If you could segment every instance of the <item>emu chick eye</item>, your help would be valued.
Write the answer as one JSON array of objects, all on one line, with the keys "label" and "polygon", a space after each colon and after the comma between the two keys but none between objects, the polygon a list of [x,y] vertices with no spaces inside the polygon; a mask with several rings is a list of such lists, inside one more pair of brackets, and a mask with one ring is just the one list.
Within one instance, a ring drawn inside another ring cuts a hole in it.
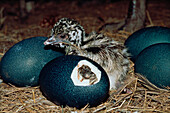
[{"label": "emu chick eye", "polygon": [[63,39],[67,37],[66,36],[65,34],[61,34],[60,37],[61,38]]}]

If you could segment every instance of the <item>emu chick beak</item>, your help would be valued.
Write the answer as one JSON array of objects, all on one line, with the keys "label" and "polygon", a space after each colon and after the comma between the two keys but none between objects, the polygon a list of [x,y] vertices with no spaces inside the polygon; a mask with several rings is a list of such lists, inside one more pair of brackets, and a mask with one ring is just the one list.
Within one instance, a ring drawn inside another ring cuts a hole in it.
[{"label": "emu chick beak", "polygon": [[45,41],[44,44],[45,45],[53,45],[58,44],[62,42],[64,42],[56,36],[56,38],[54,35],[52,36]]}]

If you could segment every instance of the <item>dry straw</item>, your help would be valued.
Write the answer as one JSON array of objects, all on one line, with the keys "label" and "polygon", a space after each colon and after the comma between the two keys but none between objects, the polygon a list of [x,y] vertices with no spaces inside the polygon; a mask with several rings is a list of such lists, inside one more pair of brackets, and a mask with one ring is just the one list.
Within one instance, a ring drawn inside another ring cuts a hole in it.
[{"label": "dry straw", "polygon": [[[29,112],[34,113],[38,112],[47,113],[54,113],[52,112],[59,113],[74,113],[78,112],[89,113],[89,112],[94,113],[103,113],[110,112],[108,113],[117,112],[136,112],[141,113],[146,112],[144,113],[153,112],[170,112],[170,90],[169,86],[164,89],[162,89],[158,88],[148,81],[147,79],[140,75],[134,73],[133,64],[132,62],[131,65],[131,70],[129,71],[129,75],[127,80],[126,81],[126,82],[120,89],[116,90],[110,91],[110,96],[107,101],[96,107],[90,108],[89,109],[89,104],[88,104],[83,108],[79,110],[78,109],[66,106],[66,107],[56,105],[53,103],[47,100],[42,94],[39,88],[39,86],[37,87],[29,87],[19,88],[14,86],[10,84],[2,83],[0,85],[0,112]],[[23,40],[23,36],[18,35],[20,31],[14,30],[11,34],[11,38],[7,38],[7,30],[5,30],[4,33],[0,32],[0,40],[1,42],[5,42],[12,41],[13,43],[17,43],[19,41]],[[114,37],[116,41],[117,40],[121,42],[124,42],[131,33],[123,31],[119,31],[118,33],[104,33],[110,37]],[[149,12],[147,11],[148,20],[150,25],[146,26],[150,26],[154,25],[150,16]],[[40,29],[37,27],[29,26],[21,30],[26,31],[29,29]],[[0,53],[0,58],[3,56],[6,50],[6,46],[5,45],[3,52]],[[162,14],[168,14],[170,13],[163,12],[159,12]],[[48,31],[45,29],[41,28],[41,31]],[[4,28],[7,29],[7,27]],[[89,31],[91,31],[90,28]],[[28,32],[23,32],[26,33]]]},{"label": "dry straw", "polygon": [[[145,78],[142,75],[134,73],[133,65],[135,64],[131,63],[131,70],[129,71],[128,78],[123,86],[117,90],[110,91],[110,96],[107,101],[96,107],[90,108],[88,103],[84,108],[83,108],[79,110],[78,109],[66,106],[66,107],[56,105],[46,99],[42,94],[39,88],[39,86],[37,87],[29,87],[19,88],[14,86],[10,84],[2,83],[0,85],[0,112],[32,112],[30,113],[38,112],[42,112],[46,113],[51,112],[49,113],[54,112],[58,113],[59,112],[63,113],[78,112],[89,113],[89,112],[93,113],[118,112],[128,112],[126,111],[133,112],[169,112],[170,110],[170,88],[161,89],[155,86],[151,83]],[[120,32],[113,34],[106,34],[108,35],[116,37],[118,39],[124,35],[123,38],[127,38],[128,33],[124,32],[125,31],[120,31]],[[1,53],[0,55],[4,56],[4,53]]]}]

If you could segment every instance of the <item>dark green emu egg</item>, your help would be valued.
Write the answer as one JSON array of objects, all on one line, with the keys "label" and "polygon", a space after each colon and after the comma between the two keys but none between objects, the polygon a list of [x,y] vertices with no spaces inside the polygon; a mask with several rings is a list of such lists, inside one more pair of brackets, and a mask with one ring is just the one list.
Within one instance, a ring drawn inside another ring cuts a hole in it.
[{"label": "dark green emu egg", "polygon": [[161,43],[159,44],[155,44],[150,46],[146,48],[137,56],[135,64],[135,72],[143,75],[152,83],[157,86],[161,88],[163,88],[163,86],[170,86],[170,43]]},{"label": "dark green emu egg", "polygon": [[150,27],[141,29],[137,31],[130,36],[129,37],[125,42],[125,46],[128,48],[128,52],[131,53],[132,57],[131,55],[131,59],[134,63],[135,61],[137,56],[142,50],[151,45],[158,43],[170,43],[170,28],[155,26],[154,27]]},{"label": "dark green emu egg", "polygon": [[40,72],[44,65],[50,61],[51,60],[59,56],[61,56],[64,54],[59,52],[51,50],[49,47],[45,47],[43,43],[47,38],[48,37],[32,37],[34,38],[29,38],[22,41],[18,43],[13,46],[6,52],[1,61],[0,66],[0,74],[4,81],[5,82],[10,83],[14,85],[19,87],[32,86],[37,86],[38,84],[39,76]]},{"label": "dark green emu egg", "polygon": [[[44,95],[46,97],[53,102],[58,105],[63,105],[63,106],[67,105],[71,107],[75,107],[79,109],[89,104],[90,107],[96,106],[100,104],[105,101],[108,97],[109,89],[109,80],[107,75],[103,68],[100,65],[93,61],[87,58],[79,56],[67,55],[69,56],[65,56],[59,57],[51,61],[45,65],[40,74],[40,88]],[[83,78],[82,76],[86,75],[84,74],[88,74],[92,75],[91,79],[95,81],[93,84],[89,84],[90,80],[88,79]],[[81,73],[78,72],[80,71]]]}]

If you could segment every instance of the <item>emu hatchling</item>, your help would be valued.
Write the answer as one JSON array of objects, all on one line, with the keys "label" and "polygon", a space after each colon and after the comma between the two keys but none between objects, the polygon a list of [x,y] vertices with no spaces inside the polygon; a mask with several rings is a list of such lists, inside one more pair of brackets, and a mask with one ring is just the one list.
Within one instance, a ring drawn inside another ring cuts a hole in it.
[{"label": "emu hatchling", "polygon": [[127,52],[127,48],[122,44],[113,40],[114,39],[109,37],[102,35],[104,34],[98,34],[94,32],[93,32],[87,36],[85,36],[85,31],[81,25],[76,21],[72,19],[64,18],[62,18],[56,23],[52,29],[51,36],[43,43],[46,45],[53,45],[57,47],[62,48],[64,49],[67,55],[78,55],[87,57],[93,60],[102,66],[108,75],[110,83],[110,89],[115,89],[119,88],[122,84],[123,80],[126,76],[128,71],[130,62],[129,61],[129,55]]}]

